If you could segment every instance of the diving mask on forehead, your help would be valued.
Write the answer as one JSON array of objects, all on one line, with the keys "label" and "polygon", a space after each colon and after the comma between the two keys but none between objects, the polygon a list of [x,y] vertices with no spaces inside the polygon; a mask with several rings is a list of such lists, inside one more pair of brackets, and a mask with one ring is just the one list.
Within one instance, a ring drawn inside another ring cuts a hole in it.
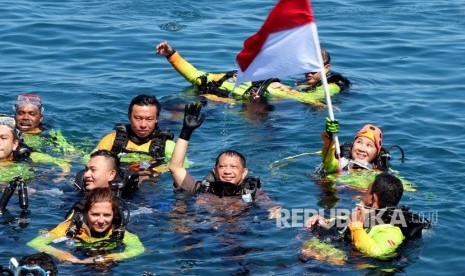
[{"label": "diving mask on forehead", "polygon": [[21,94],[19,95],[18,95],[15,103],[14,110],[15,110],[22,106],[26,104],[30,104],[35,106],[41,110],[42,113],[43,111],[42,102],[40,96],[35,94]]},{"label": "diving mask on forehead", "polygon": [[12,129],[15,129],[16,124],[15,119],[10,117],[4,116],[0,116],[0,125],[4,125]]}]

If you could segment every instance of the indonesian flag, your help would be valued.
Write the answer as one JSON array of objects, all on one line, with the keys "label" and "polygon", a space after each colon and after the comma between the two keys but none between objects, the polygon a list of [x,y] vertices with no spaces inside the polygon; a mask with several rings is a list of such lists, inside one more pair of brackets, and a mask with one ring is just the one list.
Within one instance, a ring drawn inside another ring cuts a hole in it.
[{"label": "indonesian flag", "polygon": [[245,40],[243,50],[237,55],[236,59],[239,66],[237,77],[236,85],[246,81],[259,81],[271,78],[281,78],[302,73],[314,71],[322,71],[323,65],[320,49],[318,34],[313,14],[309,0],[280,0],[271,12],[261,28],[257,33]]}]

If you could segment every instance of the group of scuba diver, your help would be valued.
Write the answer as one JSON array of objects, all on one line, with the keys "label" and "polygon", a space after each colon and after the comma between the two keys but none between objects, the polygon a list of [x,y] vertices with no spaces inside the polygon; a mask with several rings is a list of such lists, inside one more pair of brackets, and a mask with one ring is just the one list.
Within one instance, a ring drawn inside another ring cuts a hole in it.
[{"label": "group of scuba diver", "polygon": [[[404,241],[420,237],[423,229],[427,229],[432,225],[428,220],[413,213],[405,206],[397,206],[404,191],[415,191],[413,184],[397,176],[395,171],[390,168],[391,150],[396,149],[400,150],[402,163],[404,159],[404,150],[399,146],[383,147],[383,138],[381,130],[373,124],[366,124],[356,134],[353,142],[347,142],[340,146],[341,155],[337,155],[333,136],[339,132],[339,121],[327,119],[325,131],[322,135],[323,147],[321,152],[322,162],[314,173],[321,179],[326,179],[337,185],[343,185],[364,192],[361,207],[357,207],[351,217],[345,219],[348,226],[344,231],[336,231],[343,236],[352,236],[348,239],[356,249],[371,257],[384,259],[394,256],[396,251]],[[182,57],[167,41],[162,41],[155,48],[156,53],[167,58],[168,62],[188,81],[196,86],[199,94],[213,100],[234,98],[244,101],[268,101],[270,97],[294,99],[317,107],[323,105],[325,100],[321,72],[309,72],[305,74],[306,82],[294,88],[281,83],[278,79],[271,79],[259,82],[243,83],[236,87],[235,80],[235,72],[219,73],[207,73],[196,68]],[[234,154],[217,158],[214,173],[217,177],[214,186],[208,180],[196,181],[182,165],[192,131],[202,124],[204,117],[199,115],[201,106],[191,104],[186,109],[183,130],[176,144],[175,152],[169,166],[177,188],[193,191],[216,189],[218,179],[220,182],[245,183],[247,170],[243,156]],[[341,75],[331,71],[330,58],[328,51],[322,49],[322,58],[331,96],[350,87],[350,81]],[[309,247],[315,240],[302,246],[302,254],[321,260],[331,260],[331,255],[322,258],[328,247],[324,242],[317,242],[317,246]],[[382,213],[382,223],[374,224],[364,223],[370,212]],[[325,224],[323,218],[312,217],[306,222],[307,228],[316,228]],[[227,176],[221,174],[223,166],[228,167],[229,158],[235,173]],[[323,252],[323,254],[308,254],[308,252]],[[343,254],[342,261],[348,257]],[[228,103],[234,102],[229,100],[222,101]],[[400,216],[400,220],[391,219]],[[240,193],[244,198],[244,192]]]},{"label": "group of scuba diver", "polygon": [[[137,236],[127,230],[129,219],[129,209],[125,203],[144,180],[156,179],[158,175],[169,171],[174,181],[174,188],[204,198],[203,203],[213,205],[218,202],[226,202],[229,207],[247,208],[265,198],[259,177],[249,176],[245,156],[237,151],[228,149],[219,153],[212,168],[203,180],[196,180],[188,171],[187,149],[193,132],[204,122],[205,116],[201,111],[203,105],[198,102],[185,105],[183,124],[179,137],[175,143],[173,133],[161,129],[158,123],[161,107],[155,96],[143,94],[133,98],[127,112],[129,124],[117,124],[112,132],[104,136],[90,155],[82,156],[86,167],[75,175],[74,185],[84,197],[71,207],[62,223],[30,241],[28,245],[37,250],[51,255],[60,261],[82,264],[107,264],[142,254],[146,250]],[[341,146],[342,157],[336,154],[333,136],[340,131],[338,121],[327,119],[326,130],[323,134],[322,163],[316,172],[323,178],[331,179],[337,185],[342,183],[364,192],[362,203],[347,220],[348,226],[338,233],[347,238],[357,250],[371,257],[382,258],[392,257],[404,240],[421,236],[422,229],[428,228],[430,223],[407,210],[397,206],[404,191],[414,191],[413,186],[407,181],[399,179],[389,167],[390,149],[397,148],[404,155],[402,148],[394,146],[389,149],[383,147],[382,130],[371,124],[365,125],[355,136],[354,141]],[[33,179],[36,169],[30,164],[43,163],[58,165],[65,174],[71,170],[66,155],[85,155],[68,142],[60,131],[43,130],[43,110],[41,98],[35,94],[20,94],[16,100],[14,118],[0,116],[0,183],[10,183],[4,189],[0,199],[0,210],[4,211],[16,188],[22,212],[29,212],[27,182]],[[174,68],[187,80],[196,86],[200,96],[228,103],[234,102],[268,101],[271,97],[295,100],[315,106],[323,106],[325,97],[320,72],[309,72],[305,74],[306,83],[293,88],[273,79],[260,82],[244,83],[235,88],[235,73],[208,73],[198,70],[184,59],[164,40],[156,46],[156,53],[165,57]],[[325,71],[331,95],[341,92],[350,86],[349,79],[331,71],[330,57],[328,51],[322,50]],[[368,226],[363,223],[371,211],[384,213],[383,223]],[[320,217],[312,217],[306,224],[309,229],[325,228],[328,220]],[[392,215],[400,211],[406,224],[398,225],[392,222]],[[301,250],[306,255],[313,250],[309,241]],[[47,153],[52,146],[63,155],[57,157]],[[270,218],[279,217],[279,209],[270,209]]]}]

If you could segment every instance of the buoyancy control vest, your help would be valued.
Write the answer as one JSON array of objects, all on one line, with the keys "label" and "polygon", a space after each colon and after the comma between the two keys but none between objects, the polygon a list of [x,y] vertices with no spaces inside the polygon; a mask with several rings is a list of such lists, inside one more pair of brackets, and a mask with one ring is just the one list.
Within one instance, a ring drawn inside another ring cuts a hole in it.
[{"label": "buoyancy control vest", "polygon": [[211,171],[202,181],[197,181],[194,189],[199,193],[211,193],[216,195],[221,198],[223,197],[236,196],[240,195],[245,203],[252,203],[255,199],[257,190],[261,188],[261,183],[259,178],[251,176],[244,179],[241,184],[237,185],[229,182],[220,181],[216,179]]},{"label": "buoyancy control vest", "polygon": [[[13,157],[15,161],[28,161],[32,151],[33,151],[32,148],[27,145],[21,137],[19,139],[19,145],[15,151],[13,153]],[[21,135],[19,134],[18,134],[19,136]]]},{"label": "buoyancy control vest", "polygon": [[[375,219],[377,218],[381,219],[381,223],[388,224],[399,227],[402,233],[407,240],[418,238],[422,237],[422,230],[431,228],[431,222],[427,219],[415,213],[409,212],[409,207],[404,205],[405,206],[399,206],[373,210],[374,214],[369,216],[373,219],[369,223],[369,227],[365,228],[365,232],[369,233],[372,227],[380,224],[380,221]],[[328,228],[324,226],[317,225],[311,229],[312,231],[331,240],[345,240],[350,241],[350,232],[348,226],[349,221],[347,217],[336,217],[332,223],[332,227]]]},{"label": "buoyancy control vest", "polygon": [[237,70],[231,70],[233,71],[226,72],[224,76],[218,80],[216,81],[208,81],[208,74],[202,75],[203,76],[198,77],[197,81],[198,93],[201,94],[213,94],[219,97],[221,97],[225,98],[229,97],[230,91],[220,88],[223,83],[223,82],[234,76],[237,72]]},{"label": "buoyancy control vest", "polygon": [[[203,75],[198,78],[197,85],[199,94],[212,94],[221,97],[226,98],[230,96],[230,91],[221,88],[222,84],[227,80],[236,75],[237,70],[231,70],[233,71],[226,72],[225,75],[216,81],[208,81],[208,74]],[[267,97],[267,87],[273,82],[279,82],[280,80],[276,78],[272,78],[267,80],[261,81],[256,81],[252,82],[250,87],[242,94],[242,100],[250,100],[254,95],[260,97]]]},{"label": "buoyancy control vest", "polygon": [[400,228],[402,232],[406,239],[418,238],[421,237],[423,229],[429,229],[431,226],[431,222],[427,219],[415,213],[409,212],[410,207],[403,205],[405,206],[399,206],[386,208],[386,209],[379,210],[383,212],[381,218],[385,223],[389,223]]},{"label": "buoyancy control vest", "polygon": [[243,101],[244,100],[248,100],[258,98],[268,97],[269,95],[268,96],[269,93],[267,89],[269,85],[273,82],[280,82],[280,80],[276,78],[271,78],[264,81],[258,81],[252,82],[252,85],[246,90],[242,96]]},{"label": "buoyancy control vest", "polygon": [[115,139],[111,151],[117,154],[124,153],[132,153],[135,151],[130,151],[126,149],[129,140],[137,144],[142,144],[146,143],[150,141],[149,152],[144,154],[148,154],[153,158],[156,163],[163,163],[165,156],[165,145],[167,140],[173,140],[174,134],[168,131],[165,132],[157,128],[152,135],[148,138],[142,141],[133,134],[132,130],[130,125],[120,124],[116,124],[114,128],[116,132]]}]

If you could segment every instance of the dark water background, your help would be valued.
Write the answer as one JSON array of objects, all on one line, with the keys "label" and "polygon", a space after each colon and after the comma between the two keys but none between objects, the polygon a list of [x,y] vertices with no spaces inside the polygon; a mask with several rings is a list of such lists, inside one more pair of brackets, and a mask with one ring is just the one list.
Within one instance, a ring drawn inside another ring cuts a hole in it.
[{"label": "dark water background", "polygon": [[[265,209],[256,208],[232,223],[217,222],[191,200],[173,193],[170,175],[163,175],[157,186],[144,186],[131,204],[133,212],[129,229],[140,237],[146,248],[144,254],[116,265],[107,272],[66,264],[59,266],[61,275],[140,275],[144,270],[159,274],[251,274],[255,275],[296,274],[374,274],[383,267],[396,267],[398,272],[441,275],[457,274],[465,270],[464,258],[463,211],[465,138],[464,97],[465,8],[463,1],[403,0],[316,1],[312,3],[322,45],[331,52],[333,69],[346,75],[354,83],[349,92],[334,98],[335,117],[341,122],[340,141],[350,141],[354,133],[366,122],[373,122],[383,129],[385,145],[402,145],[408,159],[402,165],[396,157],[392,165],[402,176],[415,183],[418,191],[404,194],[402,202],[425,214],[437,214],[433,228],[425,233],[422,244],[400,260],[381,262],[355,257],[345,266],[337,267],[311,260],[302,262],[298,251],[308,233],[300,228],[277,228],[274,221],[267,221]],[[43,97],[47,125],[62,130],[71,141],[90,149],[118,122],[125,122],[127,105],[134,96],[143,92],[155,94],[163,104],[161,126],[179,134],[181,123],[180,105],[197,99],[189,91],[190,87],[163,58],[154,55],[154,47],[160,40],[167,40],[191,62],[206,71],[222,71],[235,68],[235,57],[242,47],[242,42],[257,30],[276,1],[212,1],[208,0],[148,1],[7,1],[0,1],[0,112],[10,114],[16,95],[22,92],[35,92]],[[240,107],[211,102],[204,108],[208,116],[201,128],[194,134],[188,156],[194,163],[191,171],[198,179],[204,176],[219,151],[225,148],[240,149],[247,157],[251,174],[259,176],[268,195],[285,208],[317,208],[325,203],[325,195],[310,175],[319,162],[318,156],[310,154],[271,164],[286,157],[319,150],[326,112],[297,102],[280,100],[274,102],[275,110],[259,120],[247,116]],[[71,174],[63,180],[57,180],[52,173],[40,177],[29,184],[38,191],[30,200],[32,214],[30,224],[23,228],[14,221],[0,225],[0,264],[6,265],[10,257],[35,252],[25,244],[44,228],[49,229],[61,221],[72,200]],[[351,207],[354,203],[355,192],[340,190],[337,195],[341,207]],[[187,215],[169,211],[183,204],[189,205]],[[191,233],[175,232],[179,225],[187,225]],[[77,163],[72,168],[73,174],[83,167]],[[12,216],[19,212],[17,207],[11,207]],[[376,268],[362,268],[363,263],[370,264]]]}]

